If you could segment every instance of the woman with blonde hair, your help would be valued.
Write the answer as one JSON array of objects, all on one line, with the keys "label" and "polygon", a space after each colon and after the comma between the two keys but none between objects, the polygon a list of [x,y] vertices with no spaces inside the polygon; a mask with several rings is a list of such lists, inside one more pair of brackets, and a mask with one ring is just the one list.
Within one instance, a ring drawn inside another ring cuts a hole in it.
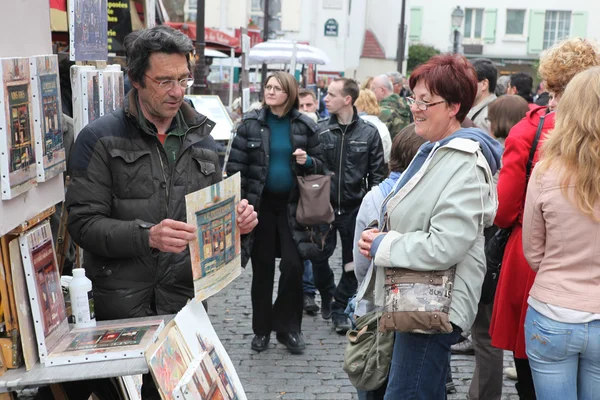
[{"label": "woman with blonde hair", "polygon": [[384,151],[384,160],[386,164],[389,162],[392,143],[390,132],[387,127],[379,118],[380,108],[375,95],[370,89],[361,89],[355,104],[358,114],[361,118],[375,125],[381,137]]},{"label": "woman with blonde hair", "polygon": [[542,148],[542,156],[532,175],[528,189],[523,222],[523,246],[524,254],[532,270],[537,272],[528,300],[529,305],[525,322],[526,346],[537,395],[541,399],[559,399],[563,400],[596,399],[600,394],[600,298],[600,259],[597,255],[600,250],[600,189],[600,106],[600,67],[594,67],[577,75],[568,85],[557,108],[556,124]]},{"label": "woman with blonde hair", "polygon": [[[524,328],[525,318],[528,305],[528,295],[535,278],[535,272],[531,270],[523,253],[522,233],[523,213],[527,183],[527,165],[539,127],[540,129],[539,143],[543,143],[544,139],[548,132],[554,128],[555,112],[546,115],[547,106],[539,106],[528,112],[525,118],[512,128],[506,140],[497,189],[499,202],[495,222],[499,228],[512,228],[504,253],[495,299],[490,329],[491,342],[492,346],[513,352],[518,379],[516,386],[520,399],[535,399],[536,396],[525,346],[526,340]],[[543,54],[540,61],[539,74],[547,83],[547,88],[553,95],[555,104],[559,102],[567,85],[575,75],[592,67],[600,65],[600,54],[596,45],[587,40],[577,38],[566,40],[556,45]],[[540,146],[536,145],[534,150],[533,166],[537,160]]]}]

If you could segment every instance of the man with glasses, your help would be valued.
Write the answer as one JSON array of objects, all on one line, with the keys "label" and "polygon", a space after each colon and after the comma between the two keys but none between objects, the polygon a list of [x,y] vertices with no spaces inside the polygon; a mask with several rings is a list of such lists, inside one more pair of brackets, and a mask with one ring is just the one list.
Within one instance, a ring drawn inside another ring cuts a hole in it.
[{"label": "man with glasses", "polygon": [[[192,274],[188,243],[196,237],[196,227],[186,223],[185,195],[221,181],[222,176],[214,141],[210,133],[215,124],[183,101],[185,90],[194,83],[190,75],[190,53],[193,49],[191,40],[182,33],[166,26],[158,26],[151,29],[137,31],[127,36],[124,43],[127,53],[128,74],[133,87],[127,95],[122,109],[93,121],[80,132],[71,154],[71,184],[67,191],[68,229],[75,242],[83,248],[85,273],[93,282],[96,315],[98,320],[117,319],[176,313],[194,296]],[[245,199],[237,207],[237,224],[242,234],[248,234],[257,224],[257,215]],[[148,391],[148,385],[144,384],[143,398],[159,398],[157,391]],[[89,398],[78,393],[74,398]]]}]

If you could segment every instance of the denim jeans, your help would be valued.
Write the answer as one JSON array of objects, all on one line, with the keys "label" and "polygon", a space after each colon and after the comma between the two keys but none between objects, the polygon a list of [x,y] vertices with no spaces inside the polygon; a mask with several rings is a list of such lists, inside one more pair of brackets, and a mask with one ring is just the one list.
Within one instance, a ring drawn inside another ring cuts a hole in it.
[{"label": "denim jeans", "polygon": [[385,395],[385,400],[446,400],[446,382],[449,365],[448,360],[450,353],[450,346],[458,341],[462,330],[453,324],[454,332],[447,334],[425,334],[400,332],[396,333],[387,389]]},{"label": "denim jeans", "polygon": [[316,294],[316,288],[314,284],[314,278],[313,273],[312,264],[310,260],[304,260],[304,271],[302,279],[303,279],[303,293],[306,295],[310,295],[314,297]]},{"label": "denim jeans", "polygon": [[533,377],[537,398],[545,400],[590,400],[600,398],[600,320],[580,324],[564,323],[547,318],[529,306],[526,317],[525,324],[526,351],[529,358],[529,362]]}]

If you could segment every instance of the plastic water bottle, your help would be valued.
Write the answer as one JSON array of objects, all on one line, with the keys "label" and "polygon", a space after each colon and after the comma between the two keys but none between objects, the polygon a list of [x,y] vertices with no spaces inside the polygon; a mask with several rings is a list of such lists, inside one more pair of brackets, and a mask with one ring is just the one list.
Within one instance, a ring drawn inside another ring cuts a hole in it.
[{"label": "plastic water bottle", "polygon": [[82,268],[75,268],[73,271],[73,278],[70,283],[69,288],[72,312],[75,322],[75,327],[78,328],[95,327],[96,323],[92,290],[92,283],[85,275],[85,270]]}]

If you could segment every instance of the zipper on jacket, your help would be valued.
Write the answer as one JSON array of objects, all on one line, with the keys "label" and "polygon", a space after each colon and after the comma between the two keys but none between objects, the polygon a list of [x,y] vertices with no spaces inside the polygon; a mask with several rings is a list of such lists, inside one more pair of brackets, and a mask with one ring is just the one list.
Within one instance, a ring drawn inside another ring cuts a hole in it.
[{"label": "zipper on jacket", "polygon": [[169,196],[169,185],[167,184],[167,180],[165,172],[164,163],[162,157],[161,150],[158,144],[159,143],[155,143],[157,150],[160,163],[161,167],[161,170],[163,177],[165,185],[166,205],[166,216],[168,217]]},{"label": "zipper on jacket", "polygon": [[338,174],[339,178],[338,191],[338,215],[342,215],[341,208],[341,191],[343,179],[342,173],[343,153],[345,137],[345,135],[349,125],[346,125],[345,129],[342,132],[342,136],[340,150],[340,154],[339,169]]}]

